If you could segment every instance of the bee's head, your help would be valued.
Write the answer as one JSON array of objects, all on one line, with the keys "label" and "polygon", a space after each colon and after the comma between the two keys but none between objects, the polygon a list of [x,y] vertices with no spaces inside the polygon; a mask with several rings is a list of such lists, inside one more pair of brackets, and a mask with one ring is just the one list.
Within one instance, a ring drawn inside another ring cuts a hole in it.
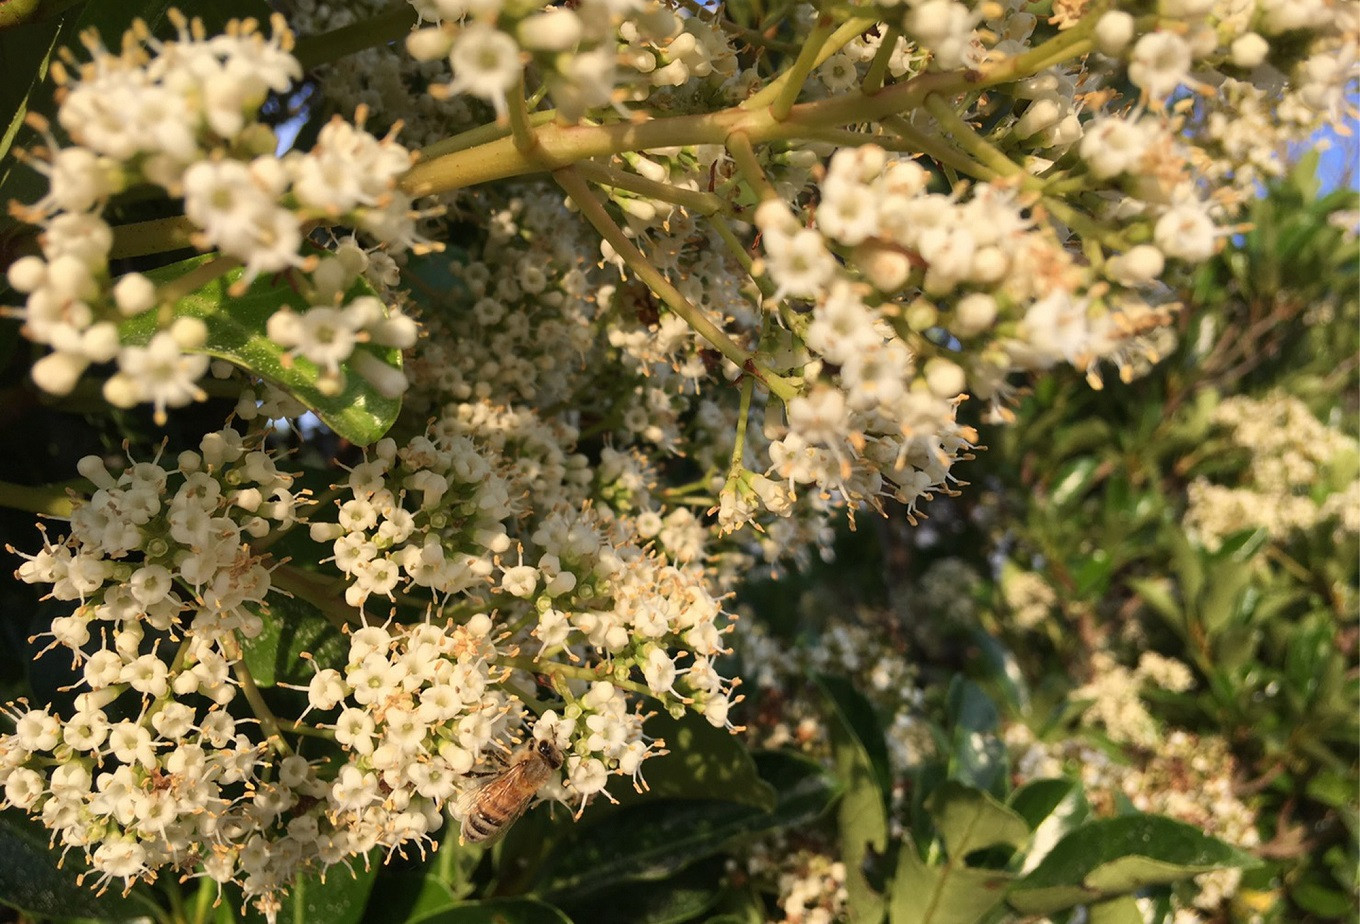
[{"label": "bee's head", "polygon": [[539,757],[554,770],[560,769],[563,763],[563,755],[553,741],[543,738],[536,743],[535,750]]}]

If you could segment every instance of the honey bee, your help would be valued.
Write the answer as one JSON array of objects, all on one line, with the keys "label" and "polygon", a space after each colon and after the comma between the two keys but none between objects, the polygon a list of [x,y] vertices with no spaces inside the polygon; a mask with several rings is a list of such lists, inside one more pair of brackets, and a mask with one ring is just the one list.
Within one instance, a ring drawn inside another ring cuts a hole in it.
[{"label": "honey bee", "polygon": [[505,770],[487,781],[464,792],[456,802],[455,812],[461,815],[460,844],[482,842],[494,838],[513,823],[526,809],[539,790],[563,765],[563,754],[551,740],[539,740],[519,752]]}]

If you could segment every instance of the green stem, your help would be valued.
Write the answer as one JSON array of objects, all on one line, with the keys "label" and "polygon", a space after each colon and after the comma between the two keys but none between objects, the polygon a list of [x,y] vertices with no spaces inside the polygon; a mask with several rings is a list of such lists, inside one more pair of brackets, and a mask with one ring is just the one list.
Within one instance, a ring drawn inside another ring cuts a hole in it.
[{"label": "green stem", "polygon": [[[803,61],[813,44],[813,38],[821,29],[811,35],[805,43],[794,66],[740,104],[740,108],[747,110],[765,109],[773,117],[774,104],[787,92],[790,85],[794,85],[790,105],[801,89],[808,72],[824,62],[848,43],[876,23],[876,18],[856,17],[849,20],[833,32],[815,51],[801,76],[796,76],[799,61]],[[783,117],[774,117],[777,123],[787,117],[787,111]]]},{"label": "green stem", "polygon": [[[1038,46],[1024,53],[1000,62],[982,72],[978,79],[969,83],[976,89],[982,89],[1024,78],[1073,57],[1077,57],[1090,51],[1092,47],[1090,36],[1100,18],[1097,14],[1083,17],[1079,23],[1071,29],[1062,32]],[[1156,22],[1156,15],[1138,18],[1136,28],[1138,32],[1144,31]]]},{"label": "green stem", "polygon": [[200,879],[194,904],[192,924],[204,924],[217,894],[217,885],[206,876]]},{"label": "green stem", "polygon": [[554,176],[583,214],[636,275],[697,333],[737,366],[760,378],[773,393],[785,401],[797,394],[795,387],[777,376],[758,368],[750,354],[732,340],[701,311],[684,297],[626,236],[577,170],[566,168],[554,172]]},{"label": "green stem", "polygon": [[267,740],[281,754],[289,755],[294,753],[283,736],[279,721],[265,702],[245,662],[239,647],[233,638],[224,646],[225,652],[232,660],[232,671],[241,687],[244,696],[253,713],[259,722]]},{"label": "green stem", "polygon": [[641,122],[618,122],[602,125],[545,124],[536,133],[538,143],[531,157],[517,150],[509,137],[500,137],[448,154],[427,157],[413,166],[401,180],[403,190],[414,196],[430,195],[515,176],[564,168],[586,159],[606,157],[624,152],[705,144],[724,144],[735,131],[745,132],[753,144],[800,139],[814,129],[875,121],[885,116],[915,109],[929,92],[962,92],[978,78],[976,71],[927,72],[866,97],[857,88],[845,94],[794,106],[788,118],[781,122],[774,119],[767,108],[751,109],[738,106],[710,113],[664,117]]},{"label": "green stem", "polygon": [[[507,138],[512,134],[509,124],[491,122],[434,143],[420,150],[420,162],[427,162],[435,158],[444,157],[485,144]],[[553,122],[557,115],[555,110],[530,112],[528,119],[530,126],[537,127]]]},{"label": "green stem", "polygon": [[669,184],[652,180],[610,165],[587,161],[576,165],[576,169],[581,175],[597,184],[633,192],[645,196],[681,205],[695,213],[707,216],[728,210],[729,206],[721,197],[709,192],[685,189]]},{"label": "green stem", "polygon": [[0,481],[0,506],[59,519],[69,519],[74,509],[73,503],[67,492],[68,487],[51,485],[37,486],[21,485],[6,481]]},{"label": "green stem", "polygon": [[306,736],[334,742],[334,733],[329,729],[311,725],[304,721],[295,721],[279,724],[280,729],[297,735]]},{"label": "green stem", "polygon": [[738,131],[727,137],[726,146],[740,174],[761,201],[779,198],[777,192],[760,165],[749,136],[744,131]]},{"label": "green stem", "polygon": [[1113,250],[1127,250],[1127,243],[1121,239],[1117,232],[1101,227],[1095,220],[1079,211],[1065,202],[1045,195],[1043,202],[1044,206],[1050,213],[1089,241],[1096,241]]},{"label": "green stem", "polygon": [[721,216],[711,216],[709,220],[711,225],[735,258],[757,287],[761,295],[767,299],[772,298],[777,290],[772,280],[766,274],[753,274],[754,260],[725,217]]},{"label": "green stem", "polygon": [[903,116],[892,116],[883,120],[883,124],[916,150],[928,156],[941,164],[980,179],[991,179],[995,177],[995,173],[984,165],[967,156],[964,152],[954,149],[941,139],[927,134],[918,129]]},{"label": "green stem", "polygon": [[522,68],[515,86],[508,94],[508,116],[511,133],[517,150],[526,154],[534,149],[536,142],[530,120],[530,114],[525,95],[525,84]]},{"label": "green stem", "polygon": [[938,123],[974,158],[1001,176],[1012,176],[1023,173],[1023,168],[1013,162],[1004,154],[984,139],[969,123],[956,113],[952,105],[939,94],[931,94],[926,97],[925,106]]},{"label": "green stem", "polygon": [[334,61],[362,50],[391,42],[410,32],[416,21],[416,11],[408,3],[398,2],[377,15],[318,35],[302,37],[297,42],[293,53],[305,70]]},{"label": "green stem", "polygon": [[112,228],[113,240],[109,255],[111,259],[137,257],[194,247],[192,236],[201,230],[184,215],[167,218],[117,225]]},{"label": "green stem", "polygon": [[271,570],[271,585],[316,607],[334,628],[339,629],[358,624],[358,613],[344,601],[344,582],[337,579],[328,579],[283,562]]},{"label": "green stem", "polygon": [[500,660],[500,665],[533,674],[546,674],[554,677],[592,681],[607,681],[617,687],[656,699],[656,695],[646,686],[631,680],[619,680],[615,678],[611,669],[604,665],[597,669],[581,665],[569,665],[554,661],[515,658]]},{"label": "green stem", "polygon": [[901,33],[900,27],[894,26],[888,26],[886,31],[861,85],[861,91],[866,95],[873,95],[881,89],[888,69],[889,63]]},{"label": "green stem", "polygon": [[190,270],[167,284],[157,287],[156,296],[160,308],[157,326],[165,326],[170,323],[173,306],[181,299],[241,266],[241,261],[234,257],[218,256]]},{"label": "green stem", "polygon": [[729,475],[729,481],[737,473],[744,469],[743,460],[744,445],[747,430],[754,384],[754,380],[748,376],[743,379],[734,447],[730,458]]},{"label": "green stem", "polygon": [[783,121],[788,115],[816,63],[823,44],[832,33],[834,24],[829,15],[824,14],[809,34],[791,68],[780,77],[781,85],[770,105],[770,111],[776,120]]},{"label": "green stem", "polygon": [[[298,518],[286,526],[273,530],[259,539],[252,540],[249,545],[253,554],[265,551],[275,543],[298,527],[306,524],[305,519]],[[345,493],[347,486],[340,486],[331,488],[307,502],[299,513],[301,517],[309,516],[314,512],[320,511],[328,502],[336,499]]]}]

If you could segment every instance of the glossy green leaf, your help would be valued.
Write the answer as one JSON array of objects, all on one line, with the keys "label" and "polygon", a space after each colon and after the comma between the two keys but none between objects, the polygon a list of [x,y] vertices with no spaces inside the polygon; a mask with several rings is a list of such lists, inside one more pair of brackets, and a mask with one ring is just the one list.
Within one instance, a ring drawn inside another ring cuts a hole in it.
[{"label": "glossy green leaf", "polygon": [[559,909],[543,901],[527,898],[497,898],[480,901],[462,902],[416,921],[410,924],[572,924],[571,919]]},{"label": "glossy green leaf", "polygon": [[49,846],[50,833],[15,809],[0,810],[0,903],[36,917],[84,917],[118,921],[145,917],[156,905],[143,885],[136,886],[128,896],[122,896],[120,880],[102,894],[96,894],[96,874],[90,873],[83,886],[76,883],[77,878],[86,867],[75,852],[67,852],[64,858],[61,851]]},{"label": "glossy green leaf", "polygon": [[873,706],[848,678],[820,673],[813,678],[826,701],[834,710],[838,718],[864,749],[871,763],[875,778],[886,800],[891,788],[891,776],[886,741]]},{"label": "glossy green leaf", "polygon": [[1145,918],[1135,899],[1129,895],[1091,904],[1088,908],[1088,912],[1090,924],[1145,924]]},{"label": "glossy green leaf", "polygon": [[[281,682],[302,685],[309,683],[317,670],[342,665],[349,651],[349,640],[321,615],[317,609],[299,598],[274,595],[271,599],[269,611],[261,613],[263,628],[258,636],[243,642],[244,660],[257,686],[270,687]],[[311,655],[310,659],[301,658],[304,653]]]},{"label": "glossy green leaf", "polygon": [[1053,847],[1069,832],[1087,821],[1090,815],[1090,808],[1080,784],[1073,780],[1060,778],[1031,781],[1014,792],[1009,801],[1009,806],[1027,822],[1032,832],[1026,849],[1022,872],[1028,872],[1037,866]]},{"label": "glossy green leaf", "polygon": [[[359,924],[366,921],[366,908],[369,895],[382,862],[381,851],[375,851],[364,863],[362,858],[353,863],[353,874],[344,866],[332,867],[322,876],[318,874],[310,874],[295,881],[285,897],[275,919],[278,924],[312,924],[319,921],[328,924]],[[267,920],[252,907],[245,916],[245,921],[254,924]]]},{"label": "glossy green leaf", "polygon": [[1019,848],[1027,841],[1031,830],[1024,818],[985,792],[953,781],[947,781],[933,792],[927,804],[939,834],[950,857],[960,863],[973,851],[997,845]]},{"label": "glossy green leaf", "polygon": [[1076,796],[1081,795],[1081,786],[1077,781],[1065,778],[1049,778],[1030,781],[1014,791],[1008,801],[1009,807],[1024,820],[1030,830],[1035,829],[1052,815],[1058,812]]},{"label": "glossy green leaf", "polygon": [[1137,814],[1089,822],[1065,836],[1035,869],[1014,885],[1006,898],[1013,907],[1028,914],[1047,914],[1078,904],[1087,904],[1124,894],[1147,886],[1170,883],[1219,868],[1247,868],[1259,862],[1247,854],[1207,835],[1195,827],[1163,817]]},{"label": "glossy green leaf", "polygon": [[951,736],[949,775],[951,779],[991,792],[999,793],[1007,772],[1007,760],[1004,746],[997,735],[999,715],[994,704],[979,686],[961,676],[956,676],[950,686],[948,705]]},{"label": "glossy green leaf", "polygon": [[714,726],[697,713],[687,712],[678,720],[662,712],[647,721],[647,734],[665,741],[668,753],[648,760],[643,768],[649,790],[641,795],[630,789],[617,795],[623,805],[665,797],[719,800],[742,804],[766,811],[772,811],[777,805],[777,793],[761,776],[751,753],[739,737]]},{"label": "glossy green leaf", "polygon": [[[311,305],[285,281],[257,278],[241,297],[232,297],[227,290],[241,275],[239,268],[210,282],[175,303],[174,316],[201,318],[207,326],[208,340],[202,352],[234,364],[287,390],[339,435],[359,445],[367,445],[381,438],[393,424],[400,409],[400,398],[386,398],[347,364],[341,364],[346,384],[338,394],[326,394],[317,386],[321,369],[305,358],[288,359],[284,350],[266,337],[266,323],[275,311],[286,305],[302,313]],[[154,310],[120,324],[122,342],[142,345],[150,340],[158,328]],[[201,256],[147,273],[155,281],[164,285],[214,257]],[[401,367],[400,351],[390,349],[373,351],[390,366]],[[347,295],[352,298],[373,292],[362,280]]]},{"label": "glossy green leaf", "polygon": [[814,762],[771,751],[757,756],[757,767],[777,781],[778,801],[773,811],[716,799],[647,798],[625,805],[596,822],[572,827],[560,846],[555,849],[535,885],[533,892],[567,902],[627,880],[660,880],[720,850],[735,838],[808,822],[825,812],[836,795],[834,784]]},{"label": "glossy green leaf", "polygon": [[864,872],[864,862],[871,852],[881,854],[887,846],[888,821],[883,784],[871,752],[887,754],[878,725],[864,721],[865,710],[860,707],[862,697],[847,683],[825,684],[826,678],[819,678],[825,700],[830,708],[829,731],[837,776],[844,788],[837,815],[842,859],[846,866],[849,924],[879,924],[887,912],[886,898],[868,880]]},{"label": "glossy green leaf", "polygon": [[929,866],[923,862],[909,838],[900,848],[890,907],[889,924],[974,924],[984,919],[1005,897],[1007,888],[1013,877],[1004,872],[971,868],[955,863],[939,866]]},{"label": "glossy green leaf", "polygon": [[[451,888],[437,876],[420,871],[393,873],[385,870],[375,883],[364,924],[414,924],[456,905],[458,901]],[[457,846],[455,837],[452,842]]]},{"label": "glossy green leaf", "polygon": [[1055,507],[1064,507],[1080,499],[1096,481],[1099,476],[1099,460],[1091,455],[1071,461],[1061,469],[1050,490],[1050,502]]},{"label": "glossy green leaf", "polygon": [[564,905],[563,910],[575,921],[591,924],[677,924],[695,920],[716,906],[721,898],[726,861],[721,858],[711,858],[660,881],[624,882],[592,893],[578,903]]}]

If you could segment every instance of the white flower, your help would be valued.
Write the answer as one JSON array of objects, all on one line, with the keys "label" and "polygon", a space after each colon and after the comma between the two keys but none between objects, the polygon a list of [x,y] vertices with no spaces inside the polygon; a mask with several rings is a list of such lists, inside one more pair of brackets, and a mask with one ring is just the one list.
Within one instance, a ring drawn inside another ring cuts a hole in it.
[{"label": "white flower", "polygon": [[506,111],[506,95],[517,83],[521,74],[520,51],[512,37],[482,22],[475,22],[464,27],[454,42],[450,55],[455,77],[449,88],[456,92],[467,92],[493,104],[500,116]]},{"label": "white flower", "polygon": [[1188,75],[1192,61],[1190,46],[1178,34],[1168,31],[1160,31],[1143,35],[1135,45],[1131,54],[1128,69],[1129,78],[1133,84],[1143,89],[1149,98],[1159,103],[1184,82]]},{"label": "white flower", "polygon": [[171,332],[160,332],[144,347],[132,345],[123,347],[118,356],[119,371],[106,382],[103,389],[105,397],[113,404],[120,407],[130,407],[140,402],[152,402],[158,419],[164,421],[166,407],[178,407],[203,398],[203,393],[196,383],[207,371],[211,358],[205,354],[185,353]]},{"label": "white flower", "polygon": [[1122,173],[1135,171],[1150,142],[1149,133],[1136,121],[1131,118],[1116,116],[1095,118],[1088,126],[1080,143],[1079,152],[1088,165],[1092,174],[1101,179],[1107,179]]},{"label": "white flower", "polygon": [[1113,56],[1121,53],[1132,39],[1135,31],[1135,21],[1130,13],[1120,10],[1112,10],[1102,14],[1097,23],[1094,34],[1098,50],[1103,54]]},{"label": "white flower", "polygon": [[1167,256],[1191,263],[1200,263],[1210,258],[1215,252],[1218,230],[1206,213],[1204,204],[1194,201],[1187,201],[1174,206],[1161,216],[1154,227],[1153,238],[1158,249]]}]

